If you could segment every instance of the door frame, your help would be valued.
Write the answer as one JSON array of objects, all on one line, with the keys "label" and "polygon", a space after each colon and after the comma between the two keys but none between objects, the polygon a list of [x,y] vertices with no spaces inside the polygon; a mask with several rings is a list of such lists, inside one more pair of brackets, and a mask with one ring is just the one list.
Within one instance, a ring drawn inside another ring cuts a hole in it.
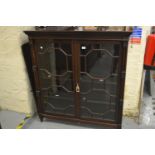
[{"label": "door frame", "polygon": [[[70,117],[73,120],[90,124],[92,122],[94,125],[96,121],[96,124],[100,125],[104,124],[108,124],[108,126],[118,126],[115,128],[121,128],[122,114],[122,106],[121,106],[123,103],[122,98],[122,94],[124,90],[123,88],[124,84],[124,81],[119,80],[120,88],[119,87],[120,90],[118,98],[121,97],[121,101],[119,100],[118,100],[116,116],[117,117],[117,121],[107,120],[102,120],[90,118],[84,118],[80,117],[80,105],[81,107],[80,98],[80,93],[77,93],[76,90],[76,84],[78,83],[80,88],[80,42],[85,41],[94,42],[92,41],[99,42],[103,41],[112,42],[109,40],[75,40],[77,39],[70,40],[71,46],[72,57],[73,83],[74,98],[75,110],[75,114],[74,116],[70,116],[63,114],[55,114],[46,112],[43,110],[41,92],[40,81],[38,67],[38,57],[36,47],[36,41],[37,39],[31,40],[33,39],[30,39],[30,43],[33,45],[31,49],[32,53],[33,67],[35,78],[36,86],[37,102],[39,116],[41,120],[42,120],[44,116],[51,118],[59,118],[63,120],[63,118],[70,121]],[[126,48],[124,45],[124,43],[127,47],[127,44],[121,41],[115,40],[112,41],[115,42],[120,42],[120,46],[122,43],[123,47],[121,50],[120,59],[119,63],[122,64],[120,63],[124,62],[120,68],[120,72],[121,74],[124,70],[125,72],[126,52]],[[47,38],[47,40],[52,40],[54,39]],[[38,39],[40,40],[42,40],[43,39]],[[57,39],[60,40],[62,39]],[[67,40],[69,39],[64,39]]]},{"label": "door frame", "polygon": [[77,98],[78,100],[77,94],[75,92],[75,85],[77,77],[76,72],[77,74],[76,69],[76,63],[74,62],[78,61],[74,58],[76,58],[76,52],[73,51],[77,49],[77,48],[72,45],[74,45],[73,40],[63,39],[56,39],[48,38],[45,40],[50,40],[54,42],[59,42],[60,40],[60,44],[62,41],[62,43],[68,41],[70,43],[72,58],[71,63],[72,61],[72,74],[73,78],[72,80],[73,88],[72,92],[73,90],[73,94],[74,102],[73,100],[74,110],[74,115],[61,114],[57,113],[59,114],[47,112],[44,110],[43,101],[42,89],[40,76],[39,71],[39,56],[37,52],[37,44],[38,46],[37,42],[38,40],[41,41],[41,40],[45,41],[44,39],[40,38],[39,39],[35,39],[33,44],[32,44],[33,46],[32,53],[34,56],[35,72],[34,72],[35,74],[37,90],[36,92],[37,96],[37,102],[38,108],[36,109],[39,109],[38,113],[41,114],[52,115],[66,117],[72,117],[70,118],[78,117],[77,102]]},{"label": "door frame", "polygon": [[[123,71],[125,71],[125,65],[126,59],[125,61],[126,55],[126,47],[124,47],[124,42],[116,40],[110,41],[105,39],[103,40],[74,40],[72,41],[73,51],[73,55],[74,59],[73,60],[75,74],[75,83],[79,83],[78,84],[80,88],[80,74],[81,70],[80,65],[80,43],[84,42],[88,42],[87,41],[91,43],[92,42],[100,43],[103,42],[111,42],[118,43],[120,46],[119,56],[118,67],[117,88],[116,86],[117,91],[116,95],[115,116],[115,120],[109,120],[103,119],[102,121],[104,122],[109,121],[117,124],[121,124],[122,118],[123,99],[123,94],[124,88],[123,90],[124,84],[124,78],[126,77],[122,77]],[[83,118],[80,116],[81,108],[80,93],[77,93],[75,89],[76,105],[76,117],[81,118],[79,119],[86,119],[84,118]],[[100,120],[96,118],[94,118],[85,118],[91,120]],[[76,87],[75,85],[74,88]]]}]

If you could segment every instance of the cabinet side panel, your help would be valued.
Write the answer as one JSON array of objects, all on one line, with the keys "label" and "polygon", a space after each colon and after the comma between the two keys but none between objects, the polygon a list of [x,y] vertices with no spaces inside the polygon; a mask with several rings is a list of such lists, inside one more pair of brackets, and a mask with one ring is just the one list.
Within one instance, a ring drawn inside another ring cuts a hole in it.
[{"label": "cabinet side panel", "polygon": [[37,59],[35,47],[35,40],[30,38],[29,39],[31,50],[32,65],[32,67],[34,76],[35,84],[35,96],[37,109],[38,113],[41,113],[43,111],[41,105],[40,89],[39,83],[38,68]]}]

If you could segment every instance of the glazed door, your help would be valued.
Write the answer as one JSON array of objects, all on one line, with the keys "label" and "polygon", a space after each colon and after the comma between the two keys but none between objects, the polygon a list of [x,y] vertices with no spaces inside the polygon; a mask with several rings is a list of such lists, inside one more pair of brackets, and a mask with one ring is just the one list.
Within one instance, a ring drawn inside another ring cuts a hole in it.
[{"label": "glazed door", "polygon": [[48,40],[45,39],[41,40],[36,40],[37,62],[38,60],[38,71],[40,84],[42,105],[41,104],[44,113],[59,114],[69,115],[74,116],[75,114],[75,100],[74,96],[75,96],[74,92],[73,83],[74,83],[73,74],[74,71],[72,65],[72,51],[71,42],[66,40],[67,41],[55,40]]},{"label": "glazed door", "polygon": [[80,101],[79,99],[80,111],[80,118],[98,119],[112,121],[117,122],[119,103],[119,94],[120,90],[119,86],[120,74],[121,49],[121,45],[120,42],[104,41],[82,41],[78,44],[80,44],[79,48],[79,60],[80,64],[79,71],[79,84],[78,82],[79,87]]}]

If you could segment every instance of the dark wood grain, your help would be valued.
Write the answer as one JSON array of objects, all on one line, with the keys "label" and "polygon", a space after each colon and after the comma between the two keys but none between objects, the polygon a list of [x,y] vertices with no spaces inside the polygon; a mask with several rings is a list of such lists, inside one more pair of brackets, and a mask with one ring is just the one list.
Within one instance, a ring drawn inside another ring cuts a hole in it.
[{"label": "dark wood grain", "polygon": [[62,39],[66,39],[87,40],[109,40],[128,41],[128,38],[131,33],[132,32],[127,32],[121,31],[123,32],[117,31],[107,31],[103,32],[99,31],[25,31],[25,32],[29,37],[37,39],[42,38],[47,38]]},{"label": "dark wood grain", "polygon": [[[100,125],[111,128],[121,128],[122,117],[123,101],[124,91],[125,75],[126,67],[127,49],[127,45],[131,32],[105,31],[107,32],[95,31],[25,31],[25,32],[29,37],[31,48],[32,61],[34,73],[37,101],[36,106],[37,104],[37,110],[41,121],[43,121],[43,117],[53,120],[51,119],[56,120],[71,121],[79,123]],[[116,107],[116,112],[115,116],[117,121],[106,120],[90,118],[82,118],[80,115],[81,106],[80,99],[80,92],[76,92],[75,88],[78,83],[80,87],[80,64],[81,66],[80,59],[80,43],[82,42],[86,42],[87,44],[87,41],[91,41],[99,43],[99,42],[103,41],[107,41],[112,43],[116,42],[120,45],[121,45],[120,53],[118,71],[119,69],[119,74],[117,84],[118,84],[117,91],[117,95],[118,97]],[[38,58],[37,54],[38,52],[36,46],[36,40],[45,40],[43,39],[57,40],[57,43],[60,39],[61,43],[63,41],[69,40],[71,45],[72,55],[72,61],[73,81],[75,105],[75,115],[73,116],[64,115],[60,114],[54,114],[45,112],[43,104],[43,101],[41,93],[41,79],[39,78],[38,63]]]},{"label": "dark wood grain", "polygon": [[63,121],[74,122],[75,124],[79,124],[79,123],[83,124],[92,125],[97,125],[104,128],[104,127],[113,128],[119,129],[121,128],[121,124],[117,124],[111,121],[106,121],[105,119],[105,121],[94,119],[84,119],[75,117],[71,117],[60,115],[54,115],[43,113],[39,114],[43,117],[45,117],[51,120],[58,120]]}]

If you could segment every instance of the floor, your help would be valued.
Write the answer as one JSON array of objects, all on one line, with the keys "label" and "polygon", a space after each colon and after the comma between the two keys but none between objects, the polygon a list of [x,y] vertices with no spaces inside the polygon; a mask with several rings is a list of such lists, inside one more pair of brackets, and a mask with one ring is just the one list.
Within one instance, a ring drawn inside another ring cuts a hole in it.
[{"label": "floor", "polygon": [[[96,128],[98,127],[87,126],[68,124],[70,123],[55,122],[46,120],[43,121],[45,122],[40,122],[40,121],[37,115],[33,115],[35,116],[29,119],[28,119],[23,127],[25,129],[86,129]],[[25,118],[25,114],[22,114],[10,111],[6,111],[2,110],[4,111],[0,111],[0,121],[3,129],[15,129],[18,124]],[[136,119],[124,117],[123,119],[122,128],[125,129],[148,129],[150,128],[155,129],[155,126],[151,125],[142,124],[138,124],[138,121]]]}]

